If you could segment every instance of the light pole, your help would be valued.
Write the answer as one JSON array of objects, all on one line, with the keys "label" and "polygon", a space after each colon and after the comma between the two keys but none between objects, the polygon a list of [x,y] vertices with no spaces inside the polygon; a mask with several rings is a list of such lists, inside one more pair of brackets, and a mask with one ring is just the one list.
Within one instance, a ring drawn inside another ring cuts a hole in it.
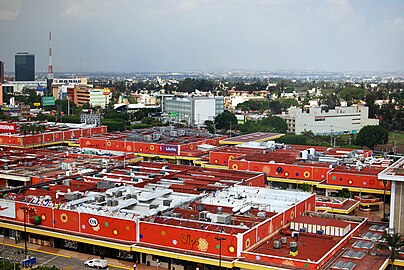
[{"label": "light pole", "polygon": [[222,237],[215,237],[215,239],[219,241],[219,270],[223,269],[222,268],[221,266],[221,262],[222,246],[222,240],[226,240],[226,238]]}]

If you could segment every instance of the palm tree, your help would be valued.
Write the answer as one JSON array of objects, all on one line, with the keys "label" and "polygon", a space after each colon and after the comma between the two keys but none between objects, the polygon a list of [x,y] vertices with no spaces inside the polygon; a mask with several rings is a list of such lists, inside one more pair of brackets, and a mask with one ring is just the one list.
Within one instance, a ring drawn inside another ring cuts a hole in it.
[{"label": "palm tree", "polygon": [[22,124],[24,125],[21,125],[19,129],[21,134],[25,135],[24,136],[24,140],[23,144],[25,148],[25,143],[26,135],[28,131],[28,125],[26,124]]},{"label": "palm tree", "polygon": [[401,239],[401,235],[399,233],[395,233],[391,234],[386,232],[382,239],[384,241],[378,244],[378,248],[379,248],[383,250],[390,250],[390,257],[392,264],[392,269],[396,269],[394,265],[394,261],[399,257],[399,253],[401,249],[404,245],[404,240]]}]

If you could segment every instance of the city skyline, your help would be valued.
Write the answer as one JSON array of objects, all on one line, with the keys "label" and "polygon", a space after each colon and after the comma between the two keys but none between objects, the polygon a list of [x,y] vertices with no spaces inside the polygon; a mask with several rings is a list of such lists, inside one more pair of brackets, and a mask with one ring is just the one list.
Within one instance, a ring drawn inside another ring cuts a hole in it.
[{"label": "city skyline", "polygon": [[164,71],[192,71],[238,69],[243,70],[316,70],[339,71],[404,71],[404,53],[401,49],[404,44],[404,1],[390,1],[384,2],[359,0],[353,1],[257,1],[253,4],[249,1],[195,1],[189,0],[157,1],[102,1],[88,0],[53,1],[1,0],[0,5],[0,33],[2,37],[2,47],[0,59],[5,62],[5,72],[14,72],[14,56],[16,52],[28,51],[36,55],[36,71],[46,72],[48,64],[48,33],[52,30],[53,62],[55,72],[71,71],[120,72]]}]

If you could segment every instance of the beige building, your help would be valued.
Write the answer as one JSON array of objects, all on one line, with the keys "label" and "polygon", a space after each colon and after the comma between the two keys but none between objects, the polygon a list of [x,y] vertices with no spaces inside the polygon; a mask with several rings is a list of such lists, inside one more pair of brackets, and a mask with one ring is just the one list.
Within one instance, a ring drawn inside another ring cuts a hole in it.
[{"label": "beige building", "polygon": [[403,157],[384,170],[378,175],[379,180],[386,181],[391,181],[391,197],[390,206],[389,227],[394,229],[394,231],[404,236],[404,157]]}]

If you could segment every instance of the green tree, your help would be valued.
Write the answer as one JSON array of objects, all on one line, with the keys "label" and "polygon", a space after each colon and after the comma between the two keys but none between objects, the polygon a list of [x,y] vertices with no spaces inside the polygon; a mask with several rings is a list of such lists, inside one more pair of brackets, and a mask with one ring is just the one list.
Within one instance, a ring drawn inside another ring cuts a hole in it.
[{"label": "green tree", "polygon": [[377,125],[378,126],[366,126],[361,129],[356,138],[356,144],[363,146],[367,146],[369,148],[373,150],[378,144],[383,143],[383,144],[388,142],[388,136],[389,134],[387,130],[381,126]]},{"label": "green tree", "polygon": [[230,129],[230,127],[234,128],[237,124],[237,119],[234,113],[233,113],[226,110],[224,112],[218,115],[214,118],[214,122],[216,126],[216,129]]},{"label": "green tree", "polygon": [[392,262],[393,266],[393,269],[397,269],[394,265],[394,261],[399,257],[399,253],[402,247],[404,247],[404,240],[402,240],[400,234],[396,233],[393,234],[385,233],[382,239],[383,242],[380,243],[376,246],[380,249],[385,250],[389,250],[390,252],[390,258]]},{"label": "green tree", "polygon": [[301,189],[306,192],[310,192],[311,190],[311,186],[309,184],[305,183],[300,185],[300,189]]},{"label": "green tree", "polygon": [[286,133],[288,128],[287,124],[285,120],[277,116],[268,116],[270,117],[263,118],[261,121],[262,125],[271,127],[272,132],[285,133]]},{"label": "green tree", "polygon": [[345,198],[349,198],[351,197],[351,193],[347,188],[343,188],[343,189],[338,191],[338,197]]},{"label": "green tree", "polygon": [[367,108],[368,106],[369,108],[368,117],[370,118],[374,118],[378,113],[378,107],[375,103],[376,99],[376,94],[371,92],[367,94],[366,93],[365,99]]},{"label": "green tree", "polygon": [[289,108],[293,106],[298,106],[298,101],[294,99],[288,98],[282,98],[279,100],[280,104],[280,105],[283,110],[287,110]]}]

